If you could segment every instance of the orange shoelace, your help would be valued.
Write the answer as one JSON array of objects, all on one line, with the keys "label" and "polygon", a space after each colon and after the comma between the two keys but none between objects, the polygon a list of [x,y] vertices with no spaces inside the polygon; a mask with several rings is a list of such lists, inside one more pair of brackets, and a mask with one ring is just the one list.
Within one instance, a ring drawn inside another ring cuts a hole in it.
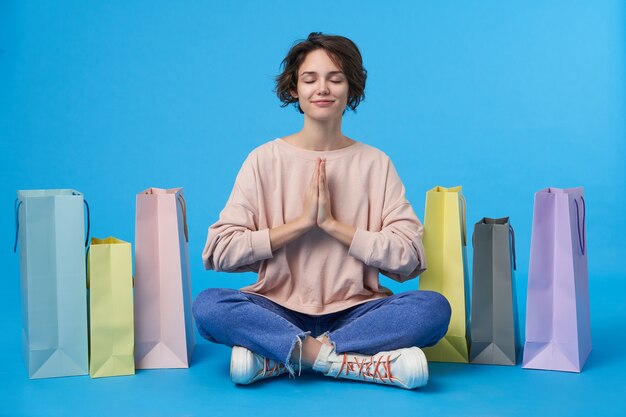
[{"label": "orange shoelace", "polygon": [[280,375],[282,371],[286,370],[285,366],[281,363],[265,358],[264,364],[263,377],[267,376],[267,377],[275,375]]},{"label": "orange shoelace", "polygon": [[[378,378],[384,383],[392,383],[393,378],[394,378],[391,372],[391,359],[389,354],[385,360],[381,357],[376,361],[372,355],[369,359],[365,358],[361,361],[355,356],[353,361],[348,361],[348,356],[344,353],[341,367],[338,376],[345,369],[345,375],[349,375],[350,372],[358,372],[357,377],[363,377],[364,381],[370,378],[374,381]],[[381,374],[380,366],[382,365],[383,370],[385,371],[385,375]]]}]

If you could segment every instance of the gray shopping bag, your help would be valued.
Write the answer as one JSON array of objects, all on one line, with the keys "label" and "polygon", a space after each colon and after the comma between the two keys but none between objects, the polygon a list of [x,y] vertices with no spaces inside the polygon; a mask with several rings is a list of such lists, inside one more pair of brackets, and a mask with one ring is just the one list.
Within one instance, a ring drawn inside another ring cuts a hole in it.
[{"label": "gray shopping bag", "polygon": [[484,218],[475,224],[472,241],[474,254],[473,259],[473,267],[470,334],[471,334],[470,363],[479,364],[516,365],[520,350],[517,306],[513,271],[515,267],[515,246],[513,229],[509,223],[509,217],[496,219]]},{"label": "gray shopping bag", "polygon": [[85,202],[82,194],[74,190],[63,189],[59,190],[22,190],[17,192],[16,210],[16,251],[19,240],[21,285],[23,356],[30,378],[43,378],[88,374],[87,302],[85,253],[84,206]]}]

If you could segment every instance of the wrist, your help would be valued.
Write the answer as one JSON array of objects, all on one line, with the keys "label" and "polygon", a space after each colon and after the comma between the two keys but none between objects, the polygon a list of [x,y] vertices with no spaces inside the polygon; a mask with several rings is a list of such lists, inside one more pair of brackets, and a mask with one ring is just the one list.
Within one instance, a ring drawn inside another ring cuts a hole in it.
[{"label": "wrist", "polygon": [[334,219],[330,219],[319,225],[321,229],[327,233],[332,235],[333,231],[336,229],[337,221]]},{"label": "wrist", "polygon": [[319,226],[326,232],[326,233],[344,244],[349,247],[350,247],[355,234],[357,229],[352,226],[348,225],[334,219],[332,219]]},{"label": "wrist", "polygon": [[296,221],[297,227],[304,232],[308,231],[309,230],[313,227],[315,226],[315,222],[313,222],[305,216],[300,216]]}]

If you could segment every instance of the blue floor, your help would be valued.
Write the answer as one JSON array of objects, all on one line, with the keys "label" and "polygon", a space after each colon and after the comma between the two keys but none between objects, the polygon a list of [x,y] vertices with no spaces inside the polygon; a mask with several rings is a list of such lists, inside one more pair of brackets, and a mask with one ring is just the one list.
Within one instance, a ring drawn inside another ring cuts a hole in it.
[{"label": "blue floor", "polygon": [[[622,300],[626,290],[626,283],[616,277],[592,280],[590,284],[592,306],[593,351],[581,374],[521,369],[520,365],[513,367],[436,363],[430,363],[430,383],[424,388],[412,391],[366,383],[332,379],[314,374],[305,374],[294,380],[285,375],[246,387],[234,386],[229,381],[230,348],[199,340],[190,368],[178,370],[141,370],[134,376],[91,379],[87,376],[36,380],[28,380],[21,357],[19,314],[19,300],[5,296],[17,289],[16,283],[4,284],[3,299],[5,313],[1,319],[4,330],[0,351],[3,362],[0,392],[2,399],[1,416],[43,416],[52,415],[75,416],[190,416],[246,415],[271,416],[293,409],[300,415],[319,415],[469,416],[530,416],[556,415],[579,416],[626,416],[626,402],[622,397],[626,390],[625,326],[626,308]],[[413,289],[414,283],[405,283],[401,288]],[[519,293],[521,308],[525,296]]]}]

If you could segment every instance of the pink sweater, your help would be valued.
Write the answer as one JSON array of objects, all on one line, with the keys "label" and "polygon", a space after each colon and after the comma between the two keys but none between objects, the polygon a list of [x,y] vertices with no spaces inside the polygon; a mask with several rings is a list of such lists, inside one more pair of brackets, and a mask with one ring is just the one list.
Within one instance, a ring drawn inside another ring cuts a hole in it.
[{"label": "pink sweater", "polygon": [[[405,196],[405,189],[390,158],[378,149],[360,142],[334,151],[312,151],[297,147],[278,138],[259,146],[250,152],[238,174],[232,192],[216,223],[210,226],[203,256],[204,268],[217,271],[238,272],[251,271],[259,273],[255,284],[244,287],[241,291],[261,295],[289,309],[312,315],[329,314],[371,300],[385,297],[393,293],[379,284],[379,272],[401,283],[415,277],[425,270],[425,257],[422,243],[423,227]],[[269,230],[294,220],[303,214],[304,193],[313,173],[317,156],[326,158],[326,170],[333,217],[337,220],[357,229],[349,248],[317,227],[273,252],[270,243]]]}]

